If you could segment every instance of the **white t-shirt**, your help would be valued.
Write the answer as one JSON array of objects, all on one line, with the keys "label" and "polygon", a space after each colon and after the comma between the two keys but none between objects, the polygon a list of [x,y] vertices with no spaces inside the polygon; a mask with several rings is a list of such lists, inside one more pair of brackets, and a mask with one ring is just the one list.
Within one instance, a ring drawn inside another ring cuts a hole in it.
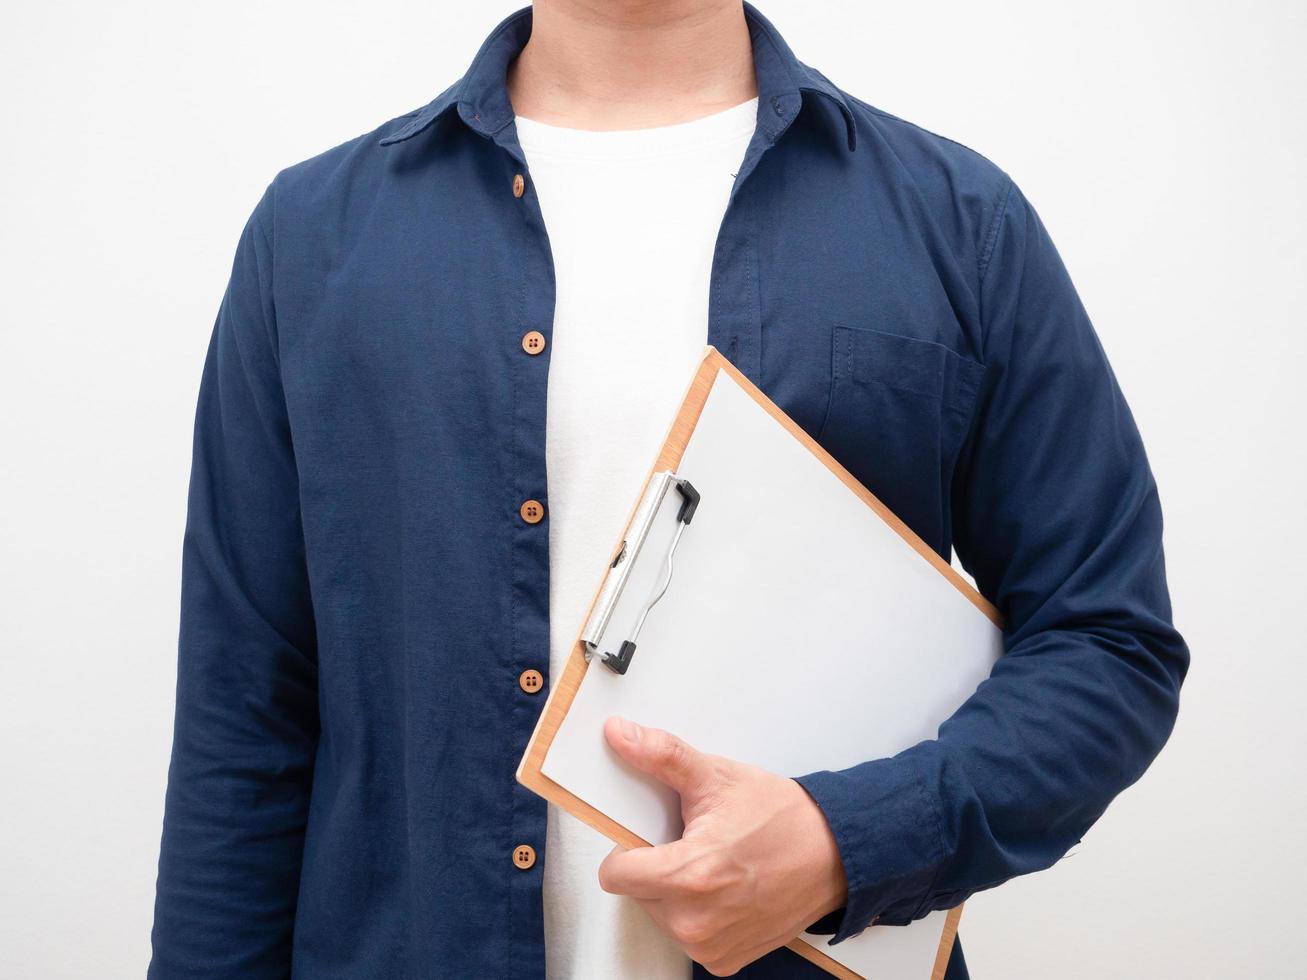
[{"label": "white t-shirt", "polygon": [[[757,100],[685,124],[641,130],[600,132],[565,129],[518,117],[517,126],[551,244],[557,285],[548,382],[546,454],[549,502],[551,675],[559,676],[623,524],[676,411],[707,338],[710,272],[716,240],[734,178],[755,128]],[[686,980],[690,962],[632,900],[603,893],[597,882],[597,867],[613,846],[596,831],[550,806],[543,880],[547,975],[552,980],[635,977],[645,980]]]}]

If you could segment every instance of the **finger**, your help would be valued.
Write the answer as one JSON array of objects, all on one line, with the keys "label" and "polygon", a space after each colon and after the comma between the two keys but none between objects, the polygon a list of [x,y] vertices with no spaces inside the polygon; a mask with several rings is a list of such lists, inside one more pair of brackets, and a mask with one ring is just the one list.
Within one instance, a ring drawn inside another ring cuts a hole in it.
[{"label": "finger", "polygon": [[622,759],[641,771],[651,775],[683,796],[700,794],[713,779],[714,769],[710,758],[675,736],[661,729],[645,728],[623,718],[610,717],[605,724],[605,735],[610,745]]},{"label": "finger", "polygon": [[599,884],[604,891],[643,900],[654,900],[664,898],[677,892],[672,883],[674,874],[684,865],[682,842],[677,841],[654,847],[639,847],[628,850],[614,848],[599,866]]}]

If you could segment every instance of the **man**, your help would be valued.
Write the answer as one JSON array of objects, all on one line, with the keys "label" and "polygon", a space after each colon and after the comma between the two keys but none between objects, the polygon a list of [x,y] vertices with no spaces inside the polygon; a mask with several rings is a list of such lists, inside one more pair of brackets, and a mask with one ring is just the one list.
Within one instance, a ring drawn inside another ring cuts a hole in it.
[{"label": "man", "polygon": [[[1057,860],[1151,760],[1169,735],[1189,654],[1170,622],[1156,490],[1135,427],[1083,309],[1040,221],[1006,175],[974,153],[860,103],[796,60],[772,26],[739,0],[541,1],[494,31],[463,78],[427,106],[277,176],[241,238],[202,383],[186,544],[176,730],[160,865],[152,977],[675,977],[701,968],[762,978],[823,975],[780,945],[810,924],[842,940],[878,923],[892,928]],[[610,549],[704,341],[719,348],[943,556],[955,551],[1006,618],[1006,656],[934,740],[845,771],[776,775],[708,755],[634,719],[612,719],[606,732],[616,752],[681,792],[687,827],[681,842],[609,856],[601,838],[516,785],[513,772]],[[958,946],[947,975],[966,975]]]}]

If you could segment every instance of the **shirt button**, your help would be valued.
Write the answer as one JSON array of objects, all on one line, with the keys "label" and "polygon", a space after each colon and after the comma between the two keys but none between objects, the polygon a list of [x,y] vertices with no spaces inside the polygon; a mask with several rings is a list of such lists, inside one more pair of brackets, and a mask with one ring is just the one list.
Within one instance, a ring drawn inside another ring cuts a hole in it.
[{"label": "shirt button", "polygon": [[534,850],[530,845],[525,844],[521,844],[513,849],[512,859],[515,866],[521,870],[526,870],[532,868],[536,860],[536,854]]},{"label": "shirt button", "polygon": [[524,195],[525,183],[524,176],[520,173],[516,173],[513,178],[512,187],[513,194],[515,198],[520,198]]},{"label": "shirt button", "polygon": [[525,352],[531,355],[537,355],[543,352],[546,345],[546,341],[544,336],[540,331],[533,330],[526,333],[522,339],[522,347]]},{"label": "shirt button", "polygon": [[520,516],[528,524],[537,524],[544,518],[544,507],[539,501],[532,499],[527,499],[520,507]]},{"label": "shirt button", "polygon": [[529,694],[533,694],[537,693],[541,690],[543,683],[543,676],[538,670],[532,669],[527,669],[520,674],[519,679],[519,685],[522,690]]}]

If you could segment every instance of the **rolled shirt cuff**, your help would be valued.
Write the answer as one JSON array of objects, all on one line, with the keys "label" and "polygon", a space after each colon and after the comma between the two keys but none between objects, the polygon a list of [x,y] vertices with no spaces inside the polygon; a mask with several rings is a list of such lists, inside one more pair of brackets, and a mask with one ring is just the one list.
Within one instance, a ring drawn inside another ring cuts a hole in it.
[{"label": "rolled shirt cuff", "polygon": [[833,934],[831,945],[857,935],[872,924],[905,925],[923,914],[945,855],[940,811],[913,759],[913,749],[893,758],[870,761],[845,770],[814,772],[796,779],[822,810],[834,835],[848,883],[847,905],[810,926],[809,932]]}]

